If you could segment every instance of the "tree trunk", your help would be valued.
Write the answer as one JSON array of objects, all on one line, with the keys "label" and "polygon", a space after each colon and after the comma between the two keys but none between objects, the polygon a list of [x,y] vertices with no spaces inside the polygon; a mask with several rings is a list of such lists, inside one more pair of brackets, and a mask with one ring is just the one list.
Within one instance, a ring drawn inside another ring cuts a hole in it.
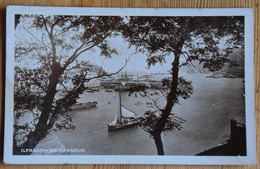
[{"label": "tree trunk", "polygon": [[158,155],[164,155],[163,143],[161,137],[161,133],[159,132],[160,133],[156,132],[158,133],[153,133],[152,135],[156,146]]},{"label": "tree trunk", "polygon": [[[159,155],[164,155],[163,147],[162,141],[161,138],[161,133],[163,130],[165,126],[165,125],[174,105],[174,100],[176,100],[176,94],[178,83],[179,64],[179,59],[184,42],[184,39],[181,38],[179,42],[175,47],[174,56],[175,56],[174,60],[172,64],[172,73],[171,71],[172,79],[170,92],[167,97],[167,102],[164,110],[162,110],[162,115],[155,125],[154,129],[152,132],[153,137],[157,148],[158,154]],[[162,153],[163,153],[163,154],[159,154]]]},{"label": "tree trunk", "polygon": [[[59,79],[63,71],[60,66],[57,62],[52,65],[52,73],[49,78],[49,83],[44,101],[43,106],[43,108],[37,124],[34,131],[32,131],[28,134],[26,142],[24,142],[22,146],[14,148],[13,152],[15,153],[21,154],[21,150],[22,149],[31,149],[35,148],[39,141],[41,140],[46,136],[48,129],[52,127],[53,126],[48,126],[48,121],[50,114],[52,111],[52,105],[54,98],[55,95],[57,91],[56,92],[56,87],[59,82]],[[27,153],[22,153],[23,154],[31,154],[31,152],[25,152]]]}]

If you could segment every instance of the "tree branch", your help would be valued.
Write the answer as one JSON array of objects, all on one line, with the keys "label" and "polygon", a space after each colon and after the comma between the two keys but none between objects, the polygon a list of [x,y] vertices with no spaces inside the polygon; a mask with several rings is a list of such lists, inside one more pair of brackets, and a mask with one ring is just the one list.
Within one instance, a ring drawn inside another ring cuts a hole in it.
[{"label": "tree branch", "polygon": [[25,73],[34,83],[36,85],[39,87],[46,93],[47,91],[42,85],[41,87],[41,83],[37,82],[33,77],[32,79],[30,75],[29,77],[29,74],[25,71],[24,70]]},{"label": "tree branch", "polygon": [[[57,104],[51,118],[49,121],[48,125],[48,129],[52,128],[57,118],[60,113],[60,110],[65,107],[67,106],[64,106],[64,100],[65,100],[71,97],[71,96],[72,95],[68,94],[65,96],[57,102]],[[83,86],[83,89],[85,89],[84,82],[85,82],[85,78],[84,78],[77,88],[73,88],[72,92],[71,90],[70,92],[77,93],[78,95]],[[85,74],[81,74],[81,76],[86,77],[87,75],[87,71]],[[67,108],[69,107],[65,108],[65,111]],[[68,90],[67,93],[69,93],[69,92]],[[65,103],[66,105],[66,102]]]},{"label": "tree branch", "polygon": [[[152,99],[149,95],[146,94],[148,93],[143,91],[144,97],[146,97],[151,101],[152,101],[155,107],[161,112],[161,110],[159,106],[157,105],[156,101]],[[139,93],[141,96],[140,90]]]},{"label": "tree branch", "polygon": [[51,42],[52,50],[53,54],[52,61],[53,63],[56,62],[56,48],[55,43],[53,37],[53,28],[55,25],[55,24],[58,20],[52,25],[51,24],[51,29],[49,32],[46,22],[48,21],[42,16],[43,21],[44,25],[44,27],[49,36],[49,38]]},{"label": "tree branch", "polygon": [[68,91],[66,87],[63,83],[63,81],[61,84],[67,93],[68,93]]},{"label": "tree branch", "polygon": [[58,36],[66,32],[70,29],[74,27],[74,25],[71,25],[59,33],[57,34],[54,35],[57,36]]},{"label": "tree branch", "polygon": [[47,48],[52,49],[49,47],[47,47],[44,41],[44,37],[43,39],[44,35],[42,35],[42,39],[41,37],[42,41],[42,45],[43,43],[44,47],[47,54],[48,52]]},{"label": "tree branch", "polygon": [[46,31],[48,34],[49,36],[50,34],[50,32],[49,31],[46,23],[47,21],[43,16],[42,14],[41,16],[43,20],[44,26],[44,27]]},{"label": "tree branch", "polygon": [[89,43],[93,42],[93,40],[88,42],[87,44],[85,43],[84,43],[79,47],[76,49],[72,55],[64,65],[63,67],[64,71],[70,63],[71,64],[79,55],[88,50],[94,47],[100,43],[110,35],[111,35],[112,32],[108,32],[110,33],[106,33],[108,34],[106,35],[97,42],[88,47],[84,48],[86,49],[81,49],[85,46],[83,45],[91,44]]},{"label": "tree branch", "polygon": [[84,43],[78,47],[73,53],[71,56],[64,65],[63,67],[64,71],[70,63],[71,64],[76,58],[75,59],[76,55],[76,54],[85,44]]},{"label": "tree branch", "polygon": [[53,35],[53,31],[55,26],[60,20],[61,19],[57,19],[51,26],[51,30],[50,34]]},{"label": "tree branch", "polygon": [[26,32],[28,32],[31,36],[42,44],[42,42],[36,37],[26,28],[23,26],[23,28],[24,28]]},{"label": "tree branch", "polygon": [[125,66],[126,66],[128,61],[126,61],[123,67],[122,67],[117,71],[113,73],[107,74],[103,75],[105,74],[101,75],[99,75],[91,78],[87,78],[86,81],[93,80],[91,79],[96,79],[102,77],[107,77],[117,74],[122,70],[123,70]]}]

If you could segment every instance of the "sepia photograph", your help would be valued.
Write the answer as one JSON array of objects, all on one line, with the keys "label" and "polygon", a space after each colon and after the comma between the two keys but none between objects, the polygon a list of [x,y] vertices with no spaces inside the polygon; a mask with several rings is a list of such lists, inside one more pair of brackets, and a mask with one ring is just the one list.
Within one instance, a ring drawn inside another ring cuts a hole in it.
[{"label": "sepia photograph", "polygon": [[253,19],[252,10],[246,9],[143,9],[36,7],[8,6],[7,13],[6,86],[5,121],[5,162],[12,163],[96,163],[118,164],[123,163],[142,164],[256,164],[255,149],[254,75],[253,38]]}]

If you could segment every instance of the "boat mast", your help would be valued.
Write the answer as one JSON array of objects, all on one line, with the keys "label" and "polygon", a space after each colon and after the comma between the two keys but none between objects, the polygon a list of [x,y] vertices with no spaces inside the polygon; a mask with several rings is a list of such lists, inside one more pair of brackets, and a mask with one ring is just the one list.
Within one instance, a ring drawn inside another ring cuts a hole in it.
[{"label": "boat mast", "polygon": [[119,112],[118,118],[118,122],[121,123],[122,123],[122,115],[121,100],[121,90],[124,85],[125,87],[126,82],[125,81],[121,81],[121,83],[119,85],[119,109],[118,114]]},{"label": "boat mast", "polygon": [[118,114],[119,112],[118,117],[118,122],[121,123],[122,123],[122,115],[121,102],[121,91],[120,93],[121,88],[119,85],[119,109]]}]

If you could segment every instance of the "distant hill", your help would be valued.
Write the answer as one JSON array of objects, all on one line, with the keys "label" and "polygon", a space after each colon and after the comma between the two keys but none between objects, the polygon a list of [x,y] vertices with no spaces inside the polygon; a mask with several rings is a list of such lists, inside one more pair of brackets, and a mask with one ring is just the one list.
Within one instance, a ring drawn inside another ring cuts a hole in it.
[{"label": "distant hill", "polygon": [[98,74],[99,75],[106,75],[107,73],[103,68],[97,65],[93,64],[92,63],[90,70],[92,72],[94,72]]},{"label": "distant hill", "polygon": [[88,63],[83,66],[82,66],[79,64],[78,63],[76,67],[75,65],[72,69],[70,69],[66,71],[72,73],[70,74],[75,74],[81,72],[81,70],[87,70],[89,72],[94,72],[99,75],[106,75],[107,73],[103,68],[95,64],[88,62]]},{"label": "distant hill", "polygon": [[207,69],[203,68],[203,64],[199,64],[199,61],[194,61],[191,63],[195,66],[188,67],[186,66],[181,68],[180,71],[181,72],[185,72],[191,74],[207,74],[210,76],[208,77],[217,78],[225,77],[228,78],[244,78],[244,50],[240,49],[236,49],[235,51],[231,53],[228,57],[229,60],[230,58],[230,62],[225,64],[223,68],[220,70],[215,72],[211,72]]},{"label": "distant hill", "polygon": [[244,50],[240,50],[242,49],[238,50],[237,50],[230,54],[228,57],[230,59],[230,63],[225,64],[225,66],[220,70],[216,72],[212,73],[211,77],[215,77],[216,78],[220,77],[235,78],[244,78]]}]

